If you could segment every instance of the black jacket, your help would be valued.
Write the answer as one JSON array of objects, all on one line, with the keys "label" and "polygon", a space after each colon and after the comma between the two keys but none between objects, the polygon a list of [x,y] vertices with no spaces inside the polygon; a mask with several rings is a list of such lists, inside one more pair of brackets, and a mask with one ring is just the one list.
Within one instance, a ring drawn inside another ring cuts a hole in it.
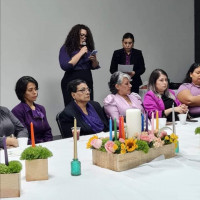
[{"label": "black jacket", "polygon": [[[78,127],[81,127],[80,135],[84,135],[95,134],[95,133],[91,128],[83,119],[80,112],[75,105],[73,101],[72,100],[60,114],[59,117],[61,125],[64,135],[65,138],[72,137],[72,134],[71,127],[75,126],[74,125],[74,117],[76,118]],[[93,101],[89,101],[89,103],[93,106],[104,125],[104,129],[101,131],[108,131],[108,120],[105,115],[102,108],[98,102]]]}]

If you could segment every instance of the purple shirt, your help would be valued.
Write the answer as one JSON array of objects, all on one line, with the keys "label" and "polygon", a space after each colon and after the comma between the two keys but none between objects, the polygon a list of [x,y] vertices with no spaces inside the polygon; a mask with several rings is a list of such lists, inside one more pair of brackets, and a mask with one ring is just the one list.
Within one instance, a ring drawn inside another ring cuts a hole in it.
[{"label": "purple shirt", "polygon": [[51,134],[51,129],[48,123],[46,116],[46,112],[44,107],[38,104],[34,104],[35,106],[35,111],[33,111],[26,103],[22,103],[23,102],[20,103],[12,109],[13,114],[14,114],[27,129],[29,133],[29,145],[30,143],[30,123],[33,122],[34,127],[35,143],[39,143],[43,142],[52,141],[53,139],[52,132]]},{"label": "purple shirt", "polygon": [[118,94],[109,94],[104,100],[104,109],[108,117],[111,117],[113,121],[116,117],[117,124],[119,124],[119,116],[124,115],[122,116],[126,116],[126,110],[129,109],[140,109],[144,114],[144,111],[141,98],[138,94],[134,93],[132,93],[129,95],[128,96],[132,104],[131,106],[123,97]]},{"label": "purple shirt", "polygon": [[126,65],[130,65],[130,59],[131,53],[128,55],[126,52]]},{"label": "purple shirt", "polygon": [[[144,105],[145,110],[148,111],[148,115],[150,119],[152,116],[152,112],[154,112],[154,117],[156,117],[156,112],[154,111],[158,111],[159,116],[160,118],[162,117],[162,113],[165,109],[165,106],[163,101],[161,97],[157,96],[154,92],[150,90],[151,91],[149,91],[145,94],[143,103]],[[169,90],[169,92],[170,92],[173,97],[174,95],[175,100],[174,100],[177,106],[179,106],[181,104],[179,100],[175,97],[175,94],[173,90]]]},{"label": "purple shirt", "polygon": [[[192,96],[196,96],[200,95],[200,86],[195,85],[192,83],[183,83],[179,88],[176,94],[177,96],[178,94],[179,93],[184,90],[189,90]],[[194,107],[188,107],[191,114],[200,114],[200,106],[196,106]]]}]

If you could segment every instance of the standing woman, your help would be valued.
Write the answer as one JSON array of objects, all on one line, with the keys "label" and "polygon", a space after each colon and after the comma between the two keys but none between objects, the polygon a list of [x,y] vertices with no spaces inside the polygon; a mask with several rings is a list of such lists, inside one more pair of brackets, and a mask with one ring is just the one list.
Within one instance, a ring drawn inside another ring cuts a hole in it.
[{"label": "standing woman", "polygon": [[99,67],[99,63],[96,57],[96,55],[90,55],[91,53],[95,48],[92,34],[90,30],[87,26],[81,24],[77,24],[71,29],[67,37],[63,46],[61,47],[59,55],[59,60],[61,68],[65,71],[64,77],[63,78],[61,82],[61,86],[64,100],[65,107],[71,100],[71,94],[69,94],[67,89],[67,85],[71,80],[80,79],[86,81],[88,86],[91,90],[90,97],[91,100],[93,100],[93,80],[91,70],[97,69],[101,67]]},{"label": "standing woman", "polygon": [[118,64],[125,65],[133,65],[133,71],[128,73],[132,80],[130,83],[132,85],[131,92],[139,93],[139,86],[142,85],[142,81],[140,76],[145,72],[145,65],[143,56],[141,51],[134,48],[133,49],[134,43],[134,37],[132,33],[125,33],[122,39],[122,44],[123,48],[118,50],[116,50],[114,51],[111,63],[110,69],[110,73],[112,74],[117,71],[118,71]]},{"label": "standing woman", "polygon": [[15,89],[16,94],[21,103],[14,107],[12,111],[13,113],[27,129],[29,133],[29,144],[30,142],[30,123],[32,122],[34,126],[35,142],[36,143],[40,143],[50,141],[53,139],[50,126],[49,125],[47,120],[45,108],[44,107],[40,105],[35,103],[36,100],[38,95],[38,85],[37,81],[33,78],[29,76],[23,76],[17,81]]}]

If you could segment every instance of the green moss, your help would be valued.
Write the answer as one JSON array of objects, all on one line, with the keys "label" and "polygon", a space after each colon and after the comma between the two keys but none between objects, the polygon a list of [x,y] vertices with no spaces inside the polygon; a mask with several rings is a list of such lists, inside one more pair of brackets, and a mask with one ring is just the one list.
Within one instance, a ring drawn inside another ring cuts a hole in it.
[{"label": "green moss", "polygon": [[1,163],[0,166],[0,174],[8,174],[9,171],[7,165]]},{"label": "green moss", "polygon": [[103,152],[106,152],[105,145],[105,143],[110,139],[108,138],[103,138],[102,141],[102,145],[99,150]]},{"label": "green moss", "polygon": [[22,164],[18,161],[10,161],[8,166],[4,164],[0,164],[0,174],[6,174],[19,173],[22,169]]},{"label": "green moss", "polygon": [[148,153],[149,149],[148,143],[146,141],[138,140],[137,139],[137,143],[138,147],[137,150],[140,150],[144,152],[144,153]]},{"label": "green moss", "polygon": [[43,147],[39,145],[39,146],[32,147],[32,146],[29,147],[24,150],[21,155],[20,159],[23,160],[29,160],[42,159],[46,159],[52,156],[53,156],[52,152],[50,151],[45,147]]}]

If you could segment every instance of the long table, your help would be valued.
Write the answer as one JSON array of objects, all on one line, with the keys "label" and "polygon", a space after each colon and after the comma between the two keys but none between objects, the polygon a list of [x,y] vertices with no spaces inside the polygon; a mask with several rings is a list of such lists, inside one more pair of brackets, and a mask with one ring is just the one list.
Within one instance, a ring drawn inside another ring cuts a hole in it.
[{"label": "long table", "polygon": [[[91,136],[81,136],[78,142],[78,157],[81,162],[81,168],[82,172],[81,176],[71,176],[71,170],[70,166],[73,156],[73,142],[72,138],[58,140],[41,144],[51,150],[54,156],[48,160],[49,166],[49,180],[41,181],[26,182],[25,177],[25,172],[24,161],[21,161],[23,165],[23,169],[21,173],[21,198],[11,198],[9,199],[32,200],[38,199],[41,200],[46,200],[50,199],[63,200],[69,199],[78,200],[82,199],[91,200],[89,199],[98,200],[106,199],[119,200],[125,199],[152,200],[168,200],[172,199],[181,200],[200,200],[200,135],[195,135],[194,132],[195,128],[200,125],[200,117],[198,122],[189,122],[185,125],[181,125],[178,121],[176,127],[176,131],[179,138],[179,143],[180,153],[175,156],[174,158],[147,163],[136,168],[122,172],[116,172],[96,166],[92,164],[92,151],[86,148],[86,143]],[[18,148],[9,150],[9,160],[18,160],[22,149]],[[4,162],[4,155],[1,149],[1,162]],[[108,136],[108,133],[99,133],[98,136]]]}]

